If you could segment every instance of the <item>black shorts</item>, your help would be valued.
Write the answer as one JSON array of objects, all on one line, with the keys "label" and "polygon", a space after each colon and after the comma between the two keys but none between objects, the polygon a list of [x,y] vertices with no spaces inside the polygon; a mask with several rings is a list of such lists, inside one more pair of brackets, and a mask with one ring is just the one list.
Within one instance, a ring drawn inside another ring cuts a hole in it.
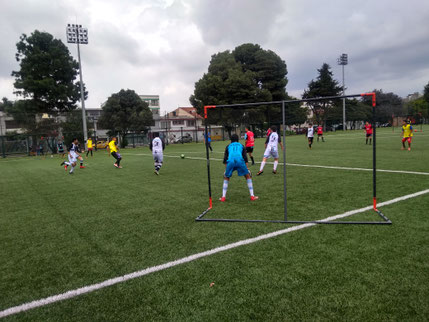
[{"label": "black shorts", "polygon": [[320,137],[323,136],[323,133],[318,134],[320,133],[317,134],[319,138]]},{"label": "black shorts", "polygon": [[372,136],[372,133],[368,134],[367,132],[366,136],[367,138]]},{"label": "black shorts", "polygon": [[308,137],[308,141],[311,143],[313,143],[313,141],[314,137]]},{"label": "black shorts", "polygon": [[253,153],[253,151],[254,147],[252,146],[250,147],[246,147],[246,152],[249,153]]},{"label": "black shorts", "polygon": [[118,156],[116,152],[112,152],[111,155],[117,160],[121,160],[121,157]]}]

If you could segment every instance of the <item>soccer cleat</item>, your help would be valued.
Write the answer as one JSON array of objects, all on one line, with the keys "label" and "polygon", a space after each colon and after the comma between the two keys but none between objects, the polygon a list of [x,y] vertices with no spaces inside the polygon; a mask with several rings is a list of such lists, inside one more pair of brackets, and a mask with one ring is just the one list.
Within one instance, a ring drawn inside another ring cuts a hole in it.
[{"label": "soccer cleat", "polygon": [[114,165],[117,169],[119,166],[115,163],[114,164]]},{"label": "soccer cleat", "polygon": [[122,169],[122,166],[118,166],[119,169]]},{"label": "soccer cleat", "polygon": [[80,167],[81,169],[86,167],[81,165]]},{"label": "soccer cleat", "polygon": [[262,174],[264,172],[262,170],[258,172],[257,175],[258,176]]},{"label": "soccer cleat", "polygon": [[154,172],[156,175],[159,175],[159,173],[156,169]]},{"label": "soccer cleat", "polygon": [[73,172],[69,172],[70,175],[73,175],[75,173]]},{"label": "soccer cleat", "polygon": [[273,174],[277,174],[277,171],[275,170],[272,171]]},{"label": "soccer cleat", "polygon": [[222,197],[220,198],[219,199],[220,202],[225,202],[226,201],[226,197]]},{"label": "soccer cleat", "polygon": [[411,151],[411,148],[409,146],[408,151]]},{"label": "soccer cleat", "polygon": [[259,199],[259,197],[257,196],[251,196],[250,199],[251,201],[255,201]]},{"label": "soccer cleat", "polygon": [[65,165],[64,166],[65,171],[67,171],[67,167],[69,166]]},{"label": "soccer cleat", "polygon": [[65,161],[64,161],[59,165],[61,166],[65,165]]}]

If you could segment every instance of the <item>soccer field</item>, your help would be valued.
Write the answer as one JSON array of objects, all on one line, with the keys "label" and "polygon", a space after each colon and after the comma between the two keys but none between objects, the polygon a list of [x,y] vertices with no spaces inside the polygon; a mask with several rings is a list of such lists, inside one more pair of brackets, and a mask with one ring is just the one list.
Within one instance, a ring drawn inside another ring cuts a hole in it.
[{"label": "soccer field", "polygon": [[[414,135],[411,151],[402,151],[399,129],[377,129],[377,195],[381,210],[394,224],[385,226],[363,225],[291,225],[264,223],[195,222],[195,218],[208,207],[208,192],[205,147],[200,143],[168,145],[164,153],[164,163],[159,176],[155,175],[149,148],[121,149],[123,169],[113,168],[114,159],[104,151],[97,151],[93,157],[85,158],[86,169],[76,168],[74,175],[69,175],[60,164],[59,156],[44,159],[39,157],[9,158],[0,160],[0,184],[1,204],[0,227],[0,315],[6,321],[77,321],[179,320],[194,321],[278,320],[428,320],[429,313],[429,126]],[[363,131],[327,133],[325,142],[314,142],[312,151],[308,149],[305,135],[286,137],[287,158],[288,220],[318,220],[356,210],[361,210],[341,220],[358,221],[380,221],[375,211],[361,209],[372,205],[372,146],[366,145]],[[213,208],[205,217],[283,220],[283,166],[279,164],[277,176],[271,173],[272,164],[267,164],[262,175],[253,177],[255,193],[261,199],[251,203],[245,181],[234,174],[229,185],[226,203],[216,201],[221,196],[224,167],[222,161],[226,141],[212,143],[211,161]],[[264,148],[262,139],[257,139],[254,155],[257,164],[251,167],[253,174],[258,171]]]}]

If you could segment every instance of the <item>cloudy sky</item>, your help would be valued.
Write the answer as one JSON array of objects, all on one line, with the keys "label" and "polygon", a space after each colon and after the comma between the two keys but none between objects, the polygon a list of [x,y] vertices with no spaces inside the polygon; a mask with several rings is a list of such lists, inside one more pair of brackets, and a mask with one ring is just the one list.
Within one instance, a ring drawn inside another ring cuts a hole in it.
[{"label": "cloudy sky", "polygon": [[[206,72],[212,54],[222,51],[231,50],[242,43],[256,43],[267,49],[275,51],[287,64],[289,81],[286,91],[299,98],[310,80],[316,78],[318,69],[325,62],[331,65],[335,77],[341,82],[341,67],[335,63],[341,53],[349,54],[349,64],[345,69],[347,93],[361,93],[375,88],[405,96],[416,91],[421,92],[429,80],[429,1],[421,0],[341,0],[93,0],[0,0],[0,33],[1,37],[0,64],[0,96],[14,100],[12,70],[19,70],[15,59],[16,45],[22,33],[30,34],[36,29],[50,33],[66,42],[65,28],[68,23],[78,23],[89,29],[89,44],[83,46],[81,51],[83,75],[90,95],[85,106],[97,109],[111,94],[123,89],[132,89],[141,94],[160,94],[162,112],[172,110],[179,106],[189,106],[189,97],[193,92],[195,82]],[[69,44],[70,53],[77,59],[76,46]]]}]

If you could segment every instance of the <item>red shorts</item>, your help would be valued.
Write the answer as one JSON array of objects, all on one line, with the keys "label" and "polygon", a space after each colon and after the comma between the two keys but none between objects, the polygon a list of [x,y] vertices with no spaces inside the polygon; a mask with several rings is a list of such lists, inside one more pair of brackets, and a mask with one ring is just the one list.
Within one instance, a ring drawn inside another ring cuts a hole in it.
[{"label": "red shorts", "polygon": [[413,138],[409,137],[406,137],[408,138],[404,138],[402,139],[402,143],[403,143],[407,141],[409,143],[411,143],[411,139]]}]

